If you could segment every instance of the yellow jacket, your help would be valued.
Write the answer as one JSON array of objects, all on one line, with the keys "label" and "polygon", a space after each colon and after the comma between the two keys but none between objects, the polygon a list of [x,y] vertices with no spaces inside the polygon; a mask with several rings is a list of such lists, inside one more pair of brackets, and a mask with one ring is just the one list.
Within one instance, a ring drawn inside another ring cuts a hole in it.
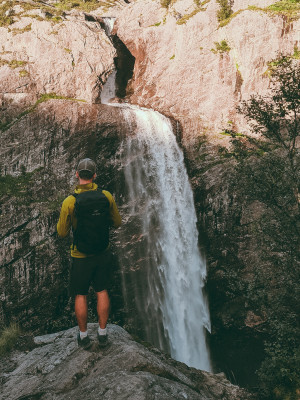
[{"label": "yellow jacket", "polygon": [[[70,233],[71,227],[75,230],[77,225],[77,221],[74,215],[74,208],[76,199],[73,195],[69,195],[63,202],[57,227],[57,232],[60,237],[66,237]],[[106,196],[109,201],[110,205],[110,215],[112,223],[115,228],[119,227],[121,224],[121,218],[117,207],[113,197],[108,191],[103,190],[102,193]],[[76,186],[75,193],[81,193],[85,191],[92,190],[97,190],[97,184],[93,183],[87,183],[89,184],[79,185]],[[77,258],[83,258],[87,257],[87,255],[78,251],[76,246],[71,245],[71,256]]]}]

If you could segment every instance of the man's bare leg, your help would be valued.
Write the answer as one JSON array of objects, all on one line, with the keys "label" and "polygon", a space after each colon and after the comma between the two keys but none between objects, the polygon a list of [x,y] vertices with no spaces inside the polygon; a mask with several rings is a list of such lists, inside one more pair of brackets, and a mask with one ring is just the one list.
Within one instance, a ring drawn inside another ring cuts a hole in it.
[{"label": "man's bare leg", "polygon": [[99,325],[101,329],[105,329],[106,327],[110,309],[110,301],[107,290],[104,290],[100,292],[97,292],[97,311],[98,315]]},{"label": "man's bare leg", "polygon": [[85,295],[76,295],[75,300],[75,313],[80,332],[86,332],[87,330],[87,319],[88,315],[87,296]]}]

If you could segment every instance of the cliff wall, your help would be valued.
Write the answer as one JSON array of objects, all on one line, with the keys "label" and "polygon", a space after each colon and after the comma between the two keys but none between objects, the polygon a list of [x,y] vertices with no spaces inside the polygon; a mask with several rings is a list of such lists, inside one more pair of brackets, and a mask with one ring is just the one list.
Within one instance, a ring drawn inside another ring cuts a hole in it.
[{"label": "cliff wall", "polygon": [[[181,136],[190,178],[194,191],[199,223],[200,241],[205,250],[209,270],[208,283],[213,330],[211,340],[216,366],[241,383],[255,383],[254,373],[264,357],[263,340],[270,338],[273,328],[270,322],[275,309],[281,310],[277,319],[291,311],[291,299],[288,293],[293,291],[293,277],[286,273],[289,264],[287,247],[277,248],[282,236],[276,219],[266,204],[255,196],[245,177],[237,171],[235,159],[222,157],[220,150],[230,149],[230,138],[225,132],[234,129],[238,132],[249,133],[249,127],[242,115],[237,113],[235,106],[255,93],[267,94],[269,90],[269,62],[281,52],[297,59],[299,43],[299,19],[286,13],[274,11],[267,7],[277,2],[270,0],[234,1],[232,17],[220,23],[217,18],[219,6],[214,0],[201,2],[179,0],[164,8],[158,0],[137,0],[127,4],[118,1],[114,7],[104,7],[83,13],[77,9],[58,13],[51,3],[43,9],[40,5],[15,1],[0,6],[5,16],[14,20],[1,24],[0,33],[2,50],[0,62],[1,164],[1,296],[1,325],[16,319],[26,328],[47,332],[70,326],[72,305],[68,301],[67,284],[68,255],[65,243],[59,243],[54,234],[60,203],[72,190],[74,183],[73,172],[78,159],[88,155],[95,158],[100,172],[98,181],[113,193],[119,183],[114,162],[120,140],[126,131],[118,110],[99,104],[102,86],[113,68],[116,52],[99,23],[104,15],[117,17],[115,32],[135,58],[134,74],[127,88],[127,101],[153,108],[174,119]],[[270,221],[268,235],[265,229],[265,220]],[[120,286],[115,291],[120,302]],[[118,311],[113,317],[119,320]]]},{"label": "cliff wall", "polygon": [[[129,101],[155,109],[176,119],[180,124],[182,131],[182,144],[185,151],[188,169],[195,195],[201,241],[206,251],[209,272],[208,283],[212,322],[211,346],[216,364],[241,383],[257,385],[255,374],[265,356],[263,342],[270,341],[274,344],[281,336],[281,342],[287,340],[286,326],[290,324],[291,337],[295,321],[287,321],[287,315],[294,315],[293,299],[287,294],[295,291],[297,265],[289,255],[296,252],[295,238],[289,235],[290,230],[283,231],[280,221],[287,221],[286,217],[276,210],[274,193],[263,190],[258,195],[256,185],[262,185],[267,176],[262,173],[270,167],[273,175],[276,162],[267,156],[263,159],[253,157],[242,163],[234,157],[223,157],[231,149],[231,131],[253,135],[243,115],[238,113],[236,107],[253,95],[267,96],[270,92],[271,60],[281,58],[281,53],[295,59],[299,57],[298,51],[300,35],[299,9],[294,15],[291,11],[278,11],[280,3],[256,0],[250,1],[232,1],[233,14],[227,19],[219,21],[217,17],[220,6],[216,1],[195,2],[191,1],[162,2],[158,1],[136,1],[131,3],[118,18],[115,31],[136,58],[134,73],[129,89]],[[278,173],[276,178],[285,182],[287,178]],[[285,169],[284,162],[280,168]]]}]

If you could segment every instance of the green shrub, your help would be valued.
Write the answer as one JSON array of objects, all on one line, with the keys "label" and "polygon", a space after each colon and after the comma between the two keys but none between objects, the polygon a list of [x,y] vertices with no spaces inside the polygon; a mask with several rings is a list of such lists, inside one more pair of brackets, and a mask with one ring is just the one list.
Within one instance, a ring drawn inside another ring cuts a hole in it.
[{"label": "green shrub", "polygon": [[168,8],[171,3],[171,0],[160,0],[161,6],[165,8]]},{"label": "green shrub", "polygon": [[0,356],[2,356],[11,350],[14,346],[20,334],[20,330],[17,324],[12,324],[8,327],[3,329],[1,333],[0,334]]},{"label": "green shrub", "polygon": [[19,76],[21,77],[25,77],[29,75],[28,71],[26,70],[23,70],[19,71]]},{"label": "green shrub", "polygon": [[215,49],[211,49],[212,52],[216,53],[220,53],[229,52],[231,49],[226,40],[222,40],[221,42],[215,42]]},{"label": "green shrub", "polygon": [[219,22],[229,18],[233,12],[231,7],[232,5],[232,1],[230,0],[217,0],[217,4],[218,2],[220,7],[217,13],[217,17]]},{"label": "green shrub", "polygon": [[[300,215],[299,202],[300,152],[297,144],[300,134],[299,128],[300,118],[300,64],[291,57],[282,55],[272,62],[274,67],[270,76],[271,94],[263,97],[255,94],[246,102],[242,102],[239,110],[246,118],[252,128],[252,136],[233,137],[231,154],[236,160],[236,177],[238,190],[246,194],[248,201],[259,201],[263,206],[262,214],[256,222],[255,236],[259,246],[265,250],[260,259],[261,265],[254,266],[255,281],[244,292],[248,302],[260,305],[261,309],[266,310],[268,334],[265,341],[265,359],[257,372],[264,397],[271,400],[295,400],[299,398],[300,381],[298,372],[300,368],[298,305],[300,301],[299,267],[300,251],[300,229],[299,225]],[[228,151],[223,149],[221,154],[225,157],[230,155]]]},{"label": "green shrub", "polygon": [[8,1],[4,4],[0,4],[0,26],[3,27],[7,26],[13,23],[14,21],[13,16],[7,16],[5,15],[8,10],[10,10],[13,5],[13,3],[12,1]]},{"label": "green shrub", "polygon": [[299,0],[281,0],[269,6],[268,5],[268,9],[275,11],[300,11],[300,4]]}]

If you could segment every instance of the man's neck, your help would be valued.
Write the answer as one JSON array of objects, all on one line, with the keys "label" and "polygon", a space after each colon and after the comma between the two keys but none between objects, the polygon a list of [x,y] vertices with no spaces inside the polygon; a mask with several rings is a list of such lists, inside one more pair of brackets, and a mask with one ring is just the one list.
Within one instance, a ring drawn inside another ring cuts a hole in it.
[{"label": "man's neck", "polygon": [[93,183],[93,180],[84,180],[80,178],[79,179],[79,185],[83,185],[91,183]]}]

